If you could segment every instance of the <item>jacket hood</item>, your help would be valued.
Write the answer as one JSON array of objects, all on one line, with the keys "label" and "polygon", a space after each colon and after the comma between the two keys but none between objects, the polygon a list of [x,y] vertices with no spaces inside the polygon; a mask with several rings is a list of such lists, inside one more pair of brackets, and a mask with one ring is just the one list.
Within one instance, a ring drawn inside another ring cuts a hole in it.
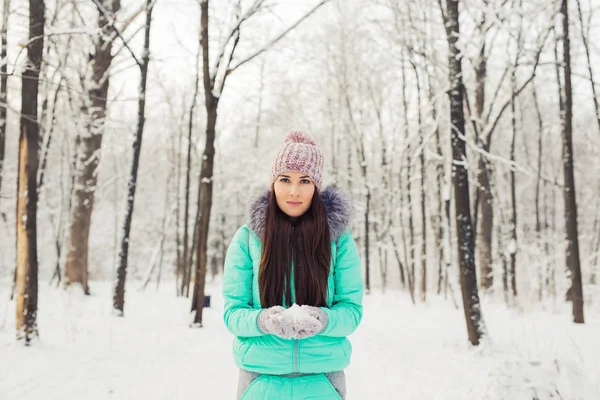
[{"label": "jacket hood", "polygon": [[[337,240],[348,226],[351,216],[351,206],[349,197],[333,186],[327,186],[319,195],[324,206],[329,228],[331,239],[333,241]],[[262,237],[263,231],[266,224],[268,203],[270,190],[266,190],[254,199],[251,203],[249,209],[249,219],[248,226],[259,238]]]}]

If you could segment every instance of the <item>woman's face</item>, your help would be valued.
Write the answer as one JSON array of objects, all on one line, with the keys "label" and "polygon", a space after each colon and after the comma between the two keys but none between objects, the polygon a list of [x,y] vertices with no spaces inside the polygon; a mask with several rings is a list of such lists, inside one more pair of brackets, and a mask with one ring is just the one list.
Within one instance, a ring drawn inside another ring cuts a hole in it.
[{"label": "woman's face", "polygon": [[310,207],[315,189],[315,185],[310,177],[300,172],[287,172],[278,176],[274,183],[274,190],[278,206],[285,214],[291,217],[298,217],[304,214]]}]

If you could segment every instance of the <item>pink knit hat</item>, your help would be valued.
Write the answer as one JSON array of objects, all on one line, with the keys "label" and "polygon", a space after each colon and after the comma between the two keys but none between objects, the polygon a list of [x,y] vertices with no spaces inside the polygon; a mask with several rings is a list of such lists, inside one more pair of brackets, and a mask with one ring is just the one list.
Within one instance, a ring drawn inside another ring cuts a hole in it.
[{"label": "pink knit hat", "polygon": [[287,136],[283,144],[278,151],[272,163],[270,177],[271,185],[280,174],[287,172],[300,172],[309,176],[319,190],[321,188],[324,163],[324,158],[323,154],[309,134],[304,132],[292,131]]}]

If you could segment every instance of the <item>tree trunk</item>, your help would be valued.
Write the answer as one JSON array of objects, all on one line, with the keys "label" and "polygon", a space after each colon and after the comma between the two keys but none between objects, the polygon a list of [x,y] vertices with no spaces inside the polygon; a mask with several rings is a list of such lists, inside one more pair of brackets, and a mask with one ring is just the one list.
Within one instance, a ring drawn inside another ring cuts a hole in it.
[{"label": "tree trunk", "polygon": [[565,205],[566,250],[566,263],[571,275],[571,281],[570,296],[573,303],[573,317],[575,323],[584,323],[584,307],[578,236],[577,210],[575,184],[573,165],[574,161],[572,139],[572,96],[571,69],[569,23],[568,4],[567,0],[562,0],[560,11],[563,15],[562,26],[563,30],[562,45],[563,43],[564,93],[560,95],[564,97],[564,113],[560,113],[564,117],[563,124],[563,147],[564,189],[563,193]]},{"label": "tree trunk", "polygon": [[[394,251],[399,268],[401,283],[403,288],[406,287],[406,281],[405,276],[404,267],[400,254],[398,250],[398,244],[397,244],[393,234],[390,234],[390,239],[391,237],[392,244],[394,247]],[[413,299],[413,303],[414,305],[414,301]]]},{"label": "tree trunk", "polygon": [[597,282],[597,269],[599,257],[600,249],[600,221],[597,217],[594,224],[594,235],[598,237],[595,242],[595,246],[592,245],[593,256],[593,260],[591,264],[590,278],[589,283],[594,286]]},{"label": "tree trunk", "polygon": [[[97,170],[100,159],[100,154],[106,114],[109,85],[109,71],[112,61],[112,45],[113,41],[111,16],[105,14],[104,10],[98,9],[98,26],[102,32],[98,37],[92,61],[92,82],[87,94],[89,103],[86,107],[89,113],[90,120],[85,133],[80,136],[77,165],[75,175],[68,240],[68,248],[65,269],[65,285],[80,284],[85,294],[89,294],[88,275],[88,252],[89,236],[97,179]],[[114,15],[120,8],[120,0],[106,0],[102,4],[103,8]]]},{"label": "tree trunk", "polygon": [[[263,112],[263,105],[262,107],[264,92],[264,76],[265,62],[263,61],[260,67],[259,83],[258,102],[258,106],[256,118],[255,136],[254,143],[254,148],[257,149],[259,148],[260,137],[261,119]],[[335,152],[332,146],[332,157],[333,165],[335,165]]]},{"label": "tree trunk", "polygon": [[[480,285],[482,289],[487,290],[493,288],[493,268],[492,245],[494,216],[492,203],[490,183],[485,169],[486,167],[485,162],[482,158],[486,156],[482,154],[478,162],[478,182],[479,206],[481,214],[479,219],[478,240],[480,271]],[[482,146],[482,151],[489,152],[488,146]]]},{"label": "tree trunk", "polygon": [[[590,79],[594,105],[595,107],[596,119],[598,127],[600,133],[600,106],[597,94],[592,65],[590,51],[590,47],[588,42],[589,38],[588,37],[589,33],[586,35],[584,24],[583,16],[581,8],[580,0],[576,0],[578,11],[581,33],[582,40],[584,47],[586,55],[587,65],[589,77]],[[587,21],[589,22],[588,29],[589,29],[591,25],[591,21]],[[590,11],[590,19],[592,14]]]},{"label": "tree trunk", "polygon": [[352,197],[353,179],[352,156],[352,152],[350,146],[350,141],[347,141],[347,183],[348,191]]},{"label": "tree trunk", "polygon": [[180,221],[180,197],[181,189],[180,191],[181,179],[181,145],[183,132],[179,132],[177,143],[177,150],[175,154],[176,163],[176,176],[175,223],[175,227],[176,265],[175,267],[176,271],[176,277],[175,281],[176,285],[176,294],[180,296],[182,295],[180,288],[179,278],[183,280],[183,267],[185,263],[182,260],[181,242]]},{"label": "tree trunk", "polygon": [[[159,272],[161,268],[162,259],[164,252],[164,247],[165,239],[167,235],[167,227],[169,224],[171,216],[169,209],[169,190],[165,191],[164,204],[164,210],[158,247],[156,249],[156,257],[152,258],[148,272],[142,284],[142,289],[145,289],[150,281],[153,272],[158,263]],[[170,187],[172,176],[173,170],[170,168],[166,184],[166,187]],[[157,290],[158,288],[158,278],[157,280]]]},{"label": "tree trunk", "polygon": [[207,115],[207,122],[205,144],[202,161],[200,180],[201,194],[198,205],[199,214],[197,242],[196,247],[196,269],[192,305],[192,311],[194,311],[194,325],[202,328],[202,320],[205,292],[205,281],[207,266],[207,242],[209,230],[212,201],[214,156],[215,150],[214,146],[218,104],[219,99],[213,95],[214,84],[211,80],[210,71],[209,44],[209,32],[208,28],[209,16],[209,0],[201,2],[201,39],[203,63],[203,80],[205,96],[205,104]]},{"label": "tree trunk", "polygon": [[[191,271],[194,265],[195,259],[194,255],[196,254],[197,244],[197,240],[199,227],[200,213],[201,211],[199,206],[201,197],[201,193],[202,185],[199,183],[198,187],[196,199],[197,199],[196,206],[196,212],[194,220],[194,226],[192,238],[192,247],[190,251],[190,255],[188,265],[185,266],[190,270],[190,274],[191,276]],[[197,295],[195,285],[194,290],[192,297],[192,309],[195,310],[197,305],[196,306]],[[189,293],[190,292],[186,293],[186,297],[189,297]]]},{"label": "tree trunk", "polygon": [[[189,248],[189,209],[190,187],[191,157],[193,123],[197,101],[200,79],[200,54],[202,51],[202,44],[198,43],[198,53],[196,57],[196,70],[195,83],[193,97],[189,112],[188,131],[187,165],[186,172],[185,198],[184,213],[184,227],[183,244],[184,248],[183,255],[183,260],[184,266],[181,267],[183,271],[183,277],[181,285],[181,295],[189,296],[189,290],[192,264],[191,259],[193,258],[192,253]],[[194,230],[196,226],[197,218],[194,221]]]},{"label": "tree trunk", "polygon": [[431,79],[431,75],[428,75],[428,95],[429,101],[432,107],[432,119],[436,122],[435,133],[435,147],[438,158],[436,166],[436,183],[437,216],[431,216],[432,229],[436,229],[435,236],[435,247],[438,251],[437,294],[441,293],[444,274],[444,239],[443,214],[444,206],[444,202],[442,194],[442,189],[444,186],[444,169],[443,154],[441,146],[439,125],[437,117],[437,113],[435,103],[435,96]]},{"label": "tree trunk", "polygon": [[411,183],[411,166],[412,160],[411,153],[412,149],[409,143],[409,131],[407,82],[406,81],[406,77],[407,71],[405,67],[405,56],[403,52],[402,57],[403,64],[402,79],[402,87],[403,107],[405,123],[404,132],[406,159],[406,187],[408,212],[409,244],[409,251],[410,257],[407,264],[407,273],[409,276],[409,289],[411,292],[411,297],[414,297],[415,291],[415,244],[413,216],[413,211],[412,196],[411,192],[412,188]]},{"label": "tree trunk", "polygon": [[446,24],[447,38],[449,46],[449,74],[450,86],[449,95],[450,105],[451,137],[453,160],[455,208],[456,214],[456,225],[458,237],[458,249],[461,287],[463,304],[469,339],[472,345],[478,345],[485,329],[483,323],[477,285],[471,219],[468,173],[465,167],[467,157],[465,139],[465,124],[463,106],[463,93],[462,70],[461,64],[462,56],[457,44],[460,33],[459,24],[459,2],[455,0],[447,0],[447,7],[448,24]]},{"label": "tree trunk", "polygon": [[2,187],[2,182],[3,166],[5,154],[6,132],[7,106],[7,77],[8,79],[7,67],[8,63],[3,60],[7,60],[7,42],[8,22],[8,18],[10,10],[10,0],[4,0],[3,14],[2,18],[1,35],[1,39],[0,60],[4,61],[0,65],[0,194]]},{"label": "tree trunk", "polygon": [[[516,179],[514,166],[515,164],[515,149],[517,129],[516,124],[516,111],[515,107],[516,89],[516,79],[515,72],[513,69],[512,78],[512,90],[513,88],[511,105],[512,117],[512,136],[510,152],[511,167],[510,172],[511,196],[512,213],[511,216],[511,245],[509,246],[510,260],[510,285],[513,297],[517,297],[516,278],[516,256],[518,248],[517,233],[517,213],[516,190]],[[516,70],[517,63],[515,63],[515,68]]]},{"label": "tree trunk", "polygon": [[[479,155],[477,178],[478,176],[477,196],[476,209],[478,205],[482,216],[477,219],[479,223],[479,229],[476,225],[477,235],[477,243],[479,250],[480,276],[480,287],[485,290],[491,289],[493,285],[493,268],[492,245],[493,223],[494,216],[490,188],[491,171],[485,172],[486,165],[485,152],[489,152],[490,148],[490,144],[485,142],[487,140],[481,136],[479,146],[484,153]],[[475,72],[477,84],[475,94],[475,114],[479,128],[478,131],[482,132],[485,107],[485,86],[487,75],[486,34],[485,30],[486,18],[486,14],[483,10],[478,26],[480,36],[483,41],[480,50],[477,66]]]},{"label": "tree trunk", "polygon": [[421,190],[421,246],[420,265],[421,273],[420,300],[425,303],[426,300],[427,286],[427,234],[426,191],[425,183],[426,179],[425,156],[425,146],[422,125],[421,96],[421,90],[418,71],[416,65],[412,63],[415,74],[415,80],[417,92],[418,116],[418,121],[419,143],[420,150]]},{"label": "tree trunk", "polygon": [[218,100],[213,98],[215,102],[207,102],[207,125],[205,149],[203,153],[203,159],[200,180],[201,189],[199,206],[198,231],[196,241],[195,280],[192,302],[192,311],[195,311],[194,322],[196,326],[202,327],[202,315],[204,306],[205,288],[205,282],[207,267],[207,248],[210,218],[210,214],[212,206],[213,172],[215,148],[214,150],[215,129],[217,114],[217,104]]},{"label": "tree trunk", "polygon": [[140,93],[138,104],[138,118],[136,135],[133,145],[133,157],[128,188],[126,213],[123,229],[121,247],[118,259],[117,278],[113,296],[113,307],[118,316],[123,316],[124,310],[124,303],[126,276],[131,225],[134,208],[134,202],[137,184],[137,173],[139,164],[145,120],[146,91],[148,70],[150,55],[150,33],[152,18],[153,4],[153,0],[147,0],[146,7],[146,13],[144,43],[144,49],[141,63],[139,65],[141,74]]},{"label": "tree trunk", "polygon": [[183,251],[183,275],[181,283],[180,293],[181,295],[189,295],[189,288],[191,272],[189,267],[191,255],[189,249],[189,209],[190,187],[191,157],[193,122],[193,117],[196,101],[196,97],[197,93],[195,92],[191,107],[189,113],[188,138],[186,170],[185,196],[184,203],[184,212]]},{"label": "tree trunk", "polygon": [[[532,84],[534,104],[535,107],[538,125],[538,147],[537,170],[537,175],[535,193],[535,224],[536,238],[538,243],[542,240],[542,229],[540,205],[541,182],[542,168],[543,144],[543,120],[539,106],[537,91],[535,84]],[[538,299],[541,301],[543,297],[544,281],[544,272],[540,267],[539,278],[539,288]]]},{"label": "tree trunk", "polygon": [[39,77],[44,45],[45,4],[43,0],[29,0],[29,38],[26,68],[22,77],[22,97],[19,144],[19,153],[16,234],[17,238],[16,315],[16,335],[18,340],[25,340],[26,345],[38,335],[37,322],[38,284],[37,231],[37,180],[39,127],[37,123],[38,93]]}]

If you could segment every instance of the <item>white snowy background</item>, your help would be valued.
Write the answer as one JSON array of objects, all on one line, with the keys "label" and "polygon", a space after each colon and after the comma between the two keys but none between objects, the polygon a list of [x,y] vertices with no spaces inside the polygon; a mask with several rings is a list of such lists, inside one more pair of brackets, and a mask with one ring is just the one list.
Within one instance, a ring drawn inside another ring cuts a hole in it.
[{"label": "white snowy background", "polygon": [[[171,267],[174,256],[173,223],[169,227],[162,283],[156,292],[154,281],[143,291],[140,285],[157,247],[164,213],[171,211],[173,185],[167,185],[172,139],[182,131],[191,98],[199,26],[197,2],[190,0],[159,0],[154,14],[147,117],[133,225],[124,318],[112,315],[112,286],[131,152],[130,146],[137,110],[138,73],[125,51],[117,57],[119,69],[110,82],[112,98],[104,141],[90,241],[91,296],[49,285],[56,261],[54,245],[56,230],[49,217],[57,218],[66,198],[61,160],[70,160],[69,117],[59,120],[58,138],[49,163],[49,180],[40,198],[38,218],[40,276],[38,324],[41,337],[29,348],[15,342],[15,303],[9,300],[14,262],[14,218],[17,135],[8,133],[0,208],[8,219],[0,222],[0,400],[150,399],[234,399],[237,386],[237,371],[231,355],[231,334],[223,327],[220,276],[208,275],[207,292],[212,295],[212,306],[204,310],[204,327],[190,329],[190,299],[176,297]],[[531,114],[522,124],[517,154],[520,213],[518,267],[519,298],[510,308],[503,302],[498,260],[493,295],[482,295],[482,311],[488,333],[478,348],[469,345],[457,281],[451,278],[458,308],[448,296],[434,294],[436,275],[430,262],[428,302],[413,305],[406,290],[400,289],[397,266],[391,252],[387,287],[383,292],[376,249],[372,256],[372,292],[364,298],[364,321],[351,339],[355,353],[347,373],[348,399],[533,400],[600,400],[600,286],[588,282],[598,258],[594,251],[600,187],[600,135],[597,130],[581,40],[573,22],[575,165],[580,224],[586,324],[572,324],[571,305],[563,300],[568,281],[564,272],[562,192],[547,194],[553,231],[543,239],[551,245],[552,256],[543,255],[543,243],[530,238],[537,135]],[[333,172],[331,164],[330,131],[346,132],[340,109],[331,122],[323,104],[342,98],[331,94],[343,69],[349,73],[352,106],[366,111],[362,127],[374,131],[373,109],[362,84],[368,80],[382,105],[385,134],[391,137],[401,125],[400,51],[406,19],[396,28],[380,6],[394,1],[336,1],[336,7],[324,8],[272,50],[230,76],[219,110],[212,233],[230,238],[243,221],[245,203],[266,183],[268,156],[289,128],[311,131],[328,156],[328,179]],[[561,180],[560,131],[554,69],[540,69],[537,81],[544,121],[545,142],[544,175]],[[240,54],[248,54],[307,8],[302,2],[287,0],[270,15],[247,26]],[[510,212],[506,161],[510,139],[509,117],[504,118],[493,148],[502,212]],[[24,0],[12,0],[9,39],[9,72],[13,66],[27,32]],[[445,101],[445,36],[441,27],[430,44],[438,50],[434,81],[439,102]],[[511,53],[499,33],[489,67],[490,82],[497,82]],[[200,105],[195,121],[192,190],[195,194],[205,119]],[[228,30],[234,1],[213,2],[216,36]],[[371,187],[378,188],[379,139],[374,135],[366,137]],[[527,28],[540,31],[556,1],[523,1],[537,12]],[[9,128],[18,131],[19,79],[9,78]],[[550,264],[556,271],[556,293],[538,300],[540,273]],[[353,199],[357,216],[352,231],[361,236],[363,203],[359,171],[355,168]],[[589,36],[597,39],[598,1],[583,1],[583,11],[591,17]],[[467,55],[474,56],[473,22],[465,12],[463,44]],[[262,98],[260,149],[253,148],[259,94]],[[409,78],[411,136],[417,116],[414,85]],[[140,0],[124,0],[124,16],[140,5]],[[260,93],[257,76],[263,66],[266,84]],[[472,66],[465,59],[465,79],[472,84]],[[437,1],[413,2],[429,12]],[[594,69],[598,60],[597,41],[591,40]],[[551,45],[542,57],[548,66],[552,63]],[[518,106],[531,111],[530,94]],[[139,35],[130,42],[133,49],[142,49]],[[218,214],[227,214],[227,226],[219,225]],[[481,1],[464,1],[473,12]],[[431,172],[430,202],[436,185]],[[343,144],[352,140],[344,136],[337,138]],[[385,206],[372,211],[384,215]]]}]

